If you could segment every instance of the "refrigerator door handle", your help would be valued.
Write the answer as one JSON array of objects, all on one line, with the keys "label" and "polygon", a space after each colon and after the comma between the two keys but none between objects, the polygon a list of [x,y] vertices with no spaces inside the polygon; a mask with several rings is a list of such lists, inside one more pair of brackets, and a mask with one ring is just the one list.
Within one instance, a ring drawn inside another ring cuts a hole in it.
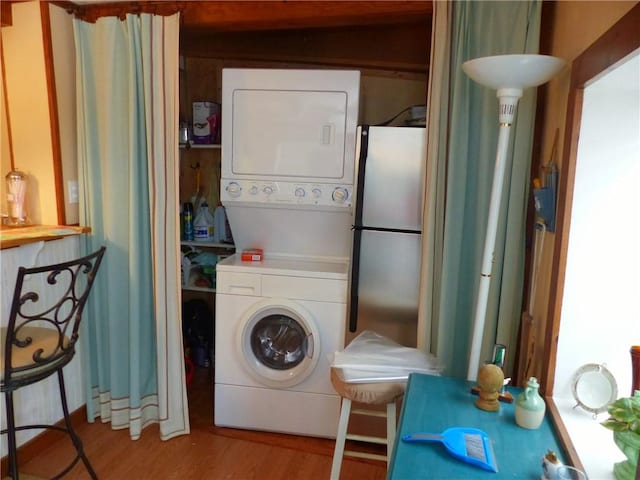
[{"label": "refrigerator door handle", "polygon": [[376,231],[381,232],[400,233],[417,234],[421,234],[422,232],[421,230],[409,229],[391,228],[381,227],[365,226],[359,225],[355,225],[351,228],[355,231]]},{"label": "refrigerator door handle", "polygon": [[350,292],[349,328],[349,332],[355,332],[357,328],[358,306],[358,291],[359,281],[360,259],[361,242],[362,232],[360,229],[355,229],[353,237],[353,247],[352,270]]},{"label": "refrigerator door handle", "polygon": [[349,324],[349,332],[355,332],[357,328],[358,304],[358,293],[361,243],[364,189],[366,166],[366,161],[368,153],[368,140],[369,126],[362,125],[360,135],[360,149],[358,161],[358,173],[356,191],[355,211],[354,213],[352,261],[350,297]]}]

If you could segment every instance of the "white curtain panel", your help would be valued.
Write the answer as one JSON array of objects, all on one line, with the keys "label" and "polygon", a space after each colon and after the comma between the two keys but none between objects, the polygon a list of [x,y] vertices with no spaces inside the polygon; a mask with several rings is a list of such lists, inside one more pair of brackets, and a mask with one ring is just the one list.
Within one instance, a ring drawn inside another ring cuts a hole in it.
[{"label": "white curtain panel", "polygon": [[181,322],[179,270],[178,129],[178,50],[179,14],[166,17],[142,14],[126,16],[123,21],[115,17],[101,17],[94,24],[75,19],[74,26],[77,61],[78,145],[81,221],[92,228],[86,249],[91,250],[102,244],[108,245],[104,268],[94,287],[94,294],[87,306],[94,321],[87,325],[88,346],[85,350],[85,362],[88,367],[87,408],[89,419],[110,422],[114,429],[128,428],[132,439],[138,439],[144,427],[159,422],[161,438],[166,439],[189,432]]},{"label": "white curtain panel", "polygon": [[188,432],[188,407],[185,384],[184,350],[182,341],[181,312],[179,201],[179,149],[177,136],[179,111],[179,13],[170,17],[144,15],[140,16],[142,31],[142,64],[144,73],[145,116],[147,131],[149,190],[149,201],[151,209],[151,228],[153,279],[156,322],[157,372],[160,431],[164,439]]},{"label": "white curtain panel", "polygon": [[440,297],[440,284],[442,261],[445,199],[447,135],[449,86],[449,67],[450,63],[452,12],[453,6],[451,2],[436,1],[433,5],[431,65],[429,79],[427,105],[427,161],[424,196],[422,248],[421,283],[419,306],[418,337],[418,348],[437,355],[443,360],[450,361],[451,356],[444,353],[445,347],[438,341],[444,339],[445,333],[439,334],[438,314]]}]

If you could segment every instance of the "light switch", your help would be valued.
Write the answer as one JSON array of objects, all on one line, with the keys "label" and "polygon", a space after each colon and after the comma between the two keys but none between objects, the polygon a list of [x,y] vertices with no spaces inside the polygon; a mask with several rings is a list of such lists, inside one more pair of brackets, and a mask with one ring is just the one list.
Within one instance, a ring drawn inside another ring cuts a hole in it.
[{"label": "light switch", "polygon": [[68,193],[69,203],[72,204],[79,203],[79,195],[78,182],[75,180],[69,180],[68,183]]}]

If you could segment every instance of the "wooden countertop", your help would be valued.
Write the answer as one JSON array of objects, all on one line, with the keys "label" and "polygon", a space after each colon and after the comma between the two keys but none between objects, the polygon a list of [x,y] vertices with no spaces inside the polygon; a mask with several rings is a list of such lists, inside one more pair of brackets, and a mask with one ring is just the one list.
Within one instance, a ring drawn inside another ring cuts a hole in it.
[{"label": "wooden countertop", "polygon": [[38,225],[22,227],[9,227],[3,225],[0,229],[0,249],[11,248],[34,242],[54,240],[68,236],[83,234],[91,231],[91,227],[50,225]]}]

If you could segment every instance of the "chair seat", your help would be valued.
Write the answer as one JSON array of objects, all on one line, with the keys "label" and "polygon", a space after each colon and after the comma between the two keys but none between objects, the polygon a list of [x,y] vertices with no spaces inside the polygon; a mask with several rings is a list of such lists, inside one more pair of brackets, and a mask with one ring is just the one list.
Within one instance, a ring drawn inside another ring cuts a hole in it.
[{"label": "chair seat", "polygon": [[[24,347],[15,347],[11,349],[12,357],[12,365],[13,369],[28,368],[20,372],[14,372],[12,378],[17,379],[29,375],[36,375],[41,372],[47,370],[54,371],[58,364],[66,360],[62,350],[58,346],[59,336],[59,332],[55,329],[44,327],[30,327],[21,328],[19,336],[22,339],[31,338],[31,343]],[[5,359],[3,354],[0,358],[0,379],[4,384]],[[4,345],[7,332],[7,328],[3,326],[0,330],[1,344]],[[40,356],[43,360],[42,363],[34,361],[34,355],[40,350]],[[69,345],[69,339],[65,336],[62,343],[65,347]],[[55,353],[57,357],[52,357]]]},{"label": "chair seat", "polygon": [[390,403],[404,394],[406,387],[406,382],[378,382],[356,383],[348,383],[340,376],[339,369],[331,368],[331,381],[334,388],[341,397],[347,398],[355,402],[372,405],[381,405]]}]

